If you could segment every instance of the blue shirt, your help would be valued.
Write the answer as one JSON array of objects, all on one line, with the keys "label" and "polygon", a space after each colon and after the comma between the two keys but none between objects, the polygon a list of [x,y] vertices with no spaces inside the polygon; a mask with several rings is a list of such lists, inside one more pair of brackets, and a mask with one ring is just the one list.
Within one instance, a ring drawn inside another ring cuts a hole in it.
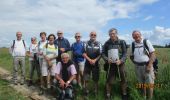
[{"label": "blue shirt", "polygon": [[77,42],[73,43],[71,48],[73,53],[73,58],[74,62],[83,62],[84,60],[83,54],[84,52],[84,44],[81,40],[80,42]]},{"label": "blue shirt", "polygon": [[59,38],[55,40],[54,43],[55,44],[58,46],[59,50],[57,60],[60,61],[61,61],[61,54],[64,53],[60,51],[60,48],[64,48],[65,49],[65,53],[66,52],[70,51],[70,45],[69,41],[65,38],[61,38],[60,40]]}]

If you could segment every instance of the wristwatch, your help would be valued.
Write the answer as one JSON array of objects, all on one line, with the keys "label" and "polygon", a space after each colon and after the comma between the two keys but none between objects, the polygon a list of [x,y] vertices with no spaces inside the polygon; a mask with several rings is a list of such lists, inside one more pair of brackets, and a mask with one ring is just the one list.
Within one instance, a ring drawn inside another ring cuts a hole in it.
[{"label": "wristwatch", "polygon": [[70,81],[67,81],[68,84],[70,84]]}]

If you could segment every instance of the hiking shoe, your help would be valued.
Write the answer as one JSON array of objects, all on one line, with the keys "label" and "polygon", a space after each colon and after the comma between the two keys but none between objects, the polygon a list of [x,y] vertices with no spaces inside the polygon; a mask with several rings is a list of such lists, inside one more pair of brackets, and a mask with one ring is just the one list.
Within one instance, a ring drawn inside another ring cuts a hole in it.
[{"label": "hiking shoe", "polygon": [[18,85],[18,82],[16,81],[13,82],[14,85]]},{"label": "hiking shoe", "polygon": [[22,80],[21,78],[20,85],[24,85],[25,82],[23,78]]},{"label": "hiking shoe", "polygon": [[111,100],[111,95],[108,93],[107,92],[105,100]]},{"label": "hiking shoe", "polygon": [[89,92],[87,89],[84,89],[84,99],[87,100],[88,100],[88,96]]},{"label": "hiking shoe", "polygon": [[44,90],[42,89],[41,88],[38,94],[41,95],[45,94],[44,93]]},{"label": "hiking shoe", "polygon": [[31,79],[28,84],[28,86],[34,85],[33,84],[32,80]]},{"label": "hiking shoe", "polygon": [[122,100],[128,100],[128,95],[122,95]]},{"label": "hiking shoe", "polygon": [[98,89],[95,89],[94,93],[95,97],[98,96]]},{"label": "hiking shoe", "polygon": [[82,88],[82,87],[81,83],[78,83],[78,86],[81,90]]},{"label": "hiking shoe", "polygon": [[47,89],[50,89],[51,87],[50,83],[47,83]]}]

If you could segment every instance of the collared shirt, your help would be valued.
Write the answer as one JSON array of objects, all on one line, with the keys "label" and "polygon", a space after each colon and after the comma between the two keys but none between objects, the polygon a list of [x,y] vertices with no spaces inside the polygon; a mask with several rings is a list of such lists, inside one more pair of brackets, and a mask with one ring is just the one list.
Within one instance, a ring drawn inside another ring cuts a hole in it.
[{"label": "collared shirt", "polygon": [[84,52],[84,44],[81,40],[80,42],[76,42],[72,44],[71,49],[73,53],[73,58],[74,62],[78,63],[79,62],[83,62],[84,60],[83,54]]}]

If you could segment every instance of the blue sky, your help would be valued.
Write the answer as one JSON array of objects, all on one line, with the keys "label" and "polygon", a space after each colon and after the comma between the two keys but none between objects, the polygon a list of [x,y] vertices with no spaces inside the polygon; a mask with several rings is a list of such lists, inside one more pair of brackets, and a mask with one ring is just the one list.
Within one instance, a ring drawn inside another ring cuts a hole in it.
[{"label": "blue sky", "polygon": [[1,0],[0,7],[0,15],[1,13],[0,20],[0,47],[5,46],[9,46],[12,41],[16,38],[15,35],[17,31],[23,32],[23,37],[29,45],[31,36],[35,36],[39,37],[39,33],[43,31],[47,32],[48,34],[52,33],[56,34],[57,30],[63,30],[65,38],[68,38],[71,43],[75,41],[74,38],[74,34],[77,32],[81,32],[83,37],[82,39],[85,41],[89,39],[89,33],[92,31],[96,31],[98,35],[97,39],[104,43],[108,38],[108,30],[113,27],[118,29],[119,37],[127,41],[127,43],[131,43],[132,39],[131,34],[133,30],[140,30],[142,33],[144,38],[150,39],[153,44],[161,45],[165,45],[165,43],[170,43],[170,14],[167,12],[170,8],[170,0]]}]

